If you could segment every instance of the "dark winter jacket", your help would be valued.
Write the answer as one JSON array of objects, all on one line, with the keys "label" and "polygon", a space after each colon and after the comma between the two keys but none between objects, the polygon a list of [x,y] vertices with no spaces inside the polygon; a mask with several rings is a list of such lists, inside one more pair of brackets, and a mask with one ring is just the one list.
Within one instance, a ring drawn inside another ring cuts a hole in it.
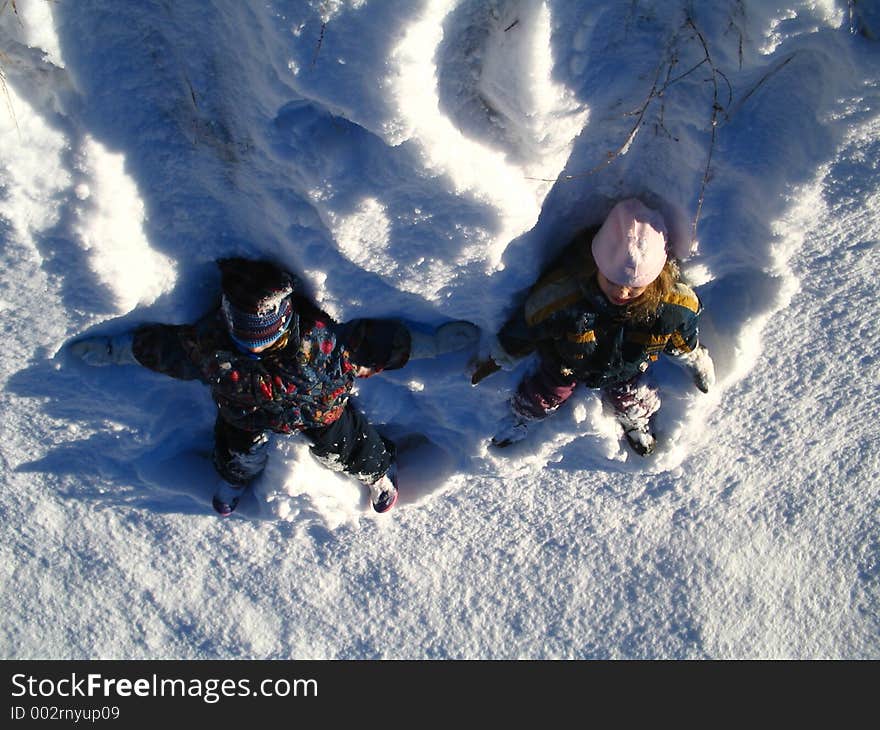
[{"label": "dark winter jacket", "polygon": [[674,356],[689,352],[698,345],[698,326],[702,308],[697,295],[685,284],[679,283],[660,304],[655,316],[646,322],[626,318],[626,307],[612,305],[601,291],[595,276],[582,276],[575,265],[551,271],[534,286],[524,304],[505,325],[499,335],[500,343],[508,353],[519,357],[535,350],[564,374],[571,375],[589,387],[605,387],[623,382],[645,371],[661,352]]},{"label": "dark winter jacket", "polygon": [[144,366],[172,377],[188,380],[197,379],[209,385],[221,417],[233,426],[246,431],[270,430],[283,433],[326,426],[338,419],[350,395],[358,367],[368,368],[372,372],[400,367],[405,363],[409,348],[408,332],[402,325],[391,320],[355,320],[341,326],[303,297],[294,295],[294,318],[287,333],[277,346],[257,355],[241,352],[230,339],[225,322],[218,309],[195,324],[178,326],[154,324],[142,326],[135,332],[134,355]]}]

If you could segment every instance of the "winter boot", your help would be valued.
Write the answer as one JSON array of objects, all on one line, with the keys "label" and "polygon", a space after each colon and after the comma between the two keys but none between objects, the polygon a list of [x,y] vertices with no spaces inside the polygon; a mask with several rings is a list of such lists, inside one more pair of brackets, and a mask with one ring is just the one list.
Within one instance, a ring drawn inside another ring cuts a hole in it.
[{"label": "winter boot", "polygon": [[245,490],[245,485],[236,485],[223,481],[220,485],[212,500],[213,507],[218,514],[223,517],[229,516],[236,508]]},{"label": "winter boot", "polygon": [[626,439],[633,450],[641,456],[647,456],[654,452],[656,445],[656,439],[653,432],[653,417],[659,410],[661,403],[656,387],[639,376],[629,381],[603,389],[603,397],[612,408],[616,419],[622,428]]},{"label": "winter boot", "polygon": [[656,444],[656,438],[650,431],[648,425],[642,426],[635,426],[623,431],[627,441],[634,451],[641,456],[648,456],[655,450]]},{"label": "winter boot", "polygon": [[397,468],[395,463],[392,463],[387,472],[381,477],[369,485],[371,494],[371,502],[374,510],[379,513],[384,513],[390,510],[396,503],[398,499],[397,478]]},{"label": "winter boot", "polygon": [[439,326],[431,335],[408,328],[411,336],[410,360],[425,359],[431,359],[450,352],[461,350],[479,341],[479,327],[467,321],[452,321]]},{"label": "winter boot", "polygon": [[492,438],[491,442],[494,447],[499,448],[504,448],[520,441],[526,438],[528,430],[528,426],[531,419],[516,413],[510,413],[499,425],[499,430]]},{"label": "winter boot", "polygon": [[75,356],[90,366],[97,366],[139,364],[132,351],[133,339],[133,334],[129,332],[113,336],[97,336],[81,339],[70,344],[68,349]]}]

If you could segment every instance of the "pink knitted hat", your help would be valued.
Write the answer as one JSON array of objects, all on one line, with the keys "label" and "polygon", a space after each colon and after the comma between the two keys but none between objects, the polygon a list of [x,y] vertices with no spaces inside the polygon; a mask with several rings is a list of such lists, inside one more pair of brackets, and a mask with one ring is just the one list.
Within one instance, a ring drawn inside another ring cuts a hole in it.
[{"label": "pink knitted hat", "polygon": [[592,241],[592,253],[599,270],[611,283],[631,287],[646,287],[659,276],[667,260],[666,247],[667,231],[662,215],[636,199],[627,199],[616,204]]}]

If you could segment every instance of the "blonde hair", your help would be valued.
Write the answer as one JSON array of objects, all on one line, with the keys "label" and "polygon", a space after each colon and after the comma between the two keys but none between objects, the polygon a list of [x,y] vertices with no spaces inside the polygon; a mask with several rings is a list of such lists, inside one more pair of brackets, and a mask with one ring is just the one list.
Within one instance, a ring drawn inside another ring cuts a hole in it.
[{"label": "blonde hair", "polygon": [[651,322],[656,316],[660,305],[674,289],[675,285],[680,279],[679,267],[673,258],[668,258],[657,278],[647,286],[646,290],[627,307],[627,316],[639,322]]}]

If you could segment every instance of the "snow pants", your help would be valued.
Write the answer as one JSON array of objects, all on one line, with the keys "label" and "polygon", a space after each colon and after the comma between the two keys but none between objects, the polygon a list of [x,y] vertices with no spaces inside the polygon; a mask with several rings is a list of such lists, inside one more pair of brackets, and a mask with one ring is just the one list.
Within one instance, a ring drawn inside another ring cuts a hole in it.
[{"label": "snow pants", "polygon": [[[572,395],[579,382],[574,376],[563,375],[559,366],[542,358],[537,372],[522,381],[512,401],[513,412],[530,419],[542,419],[554,411]],[[659,410],[661,403],[657,389],[640,375],[626,381],[601,388],[603,399],[612,409],[617,419],[627,428],[647,426],[651,417]]]},{"label": "snow pants", "polygon": [[[311,443],[310,449],[315,457],[332,469],[347,472],[369,485],[385,474],[394,460],[395,449],[393,443],[385,439],[349,401],[346,405],[339,419],[324,427],[308,429],[301,432]],[[214,430],[215,442],[213,461],[218,473],[229,483],[243,486],[254,480],[264,469],[267,463],[269,439],[266,432],[242,430],[217,417]]]}]

